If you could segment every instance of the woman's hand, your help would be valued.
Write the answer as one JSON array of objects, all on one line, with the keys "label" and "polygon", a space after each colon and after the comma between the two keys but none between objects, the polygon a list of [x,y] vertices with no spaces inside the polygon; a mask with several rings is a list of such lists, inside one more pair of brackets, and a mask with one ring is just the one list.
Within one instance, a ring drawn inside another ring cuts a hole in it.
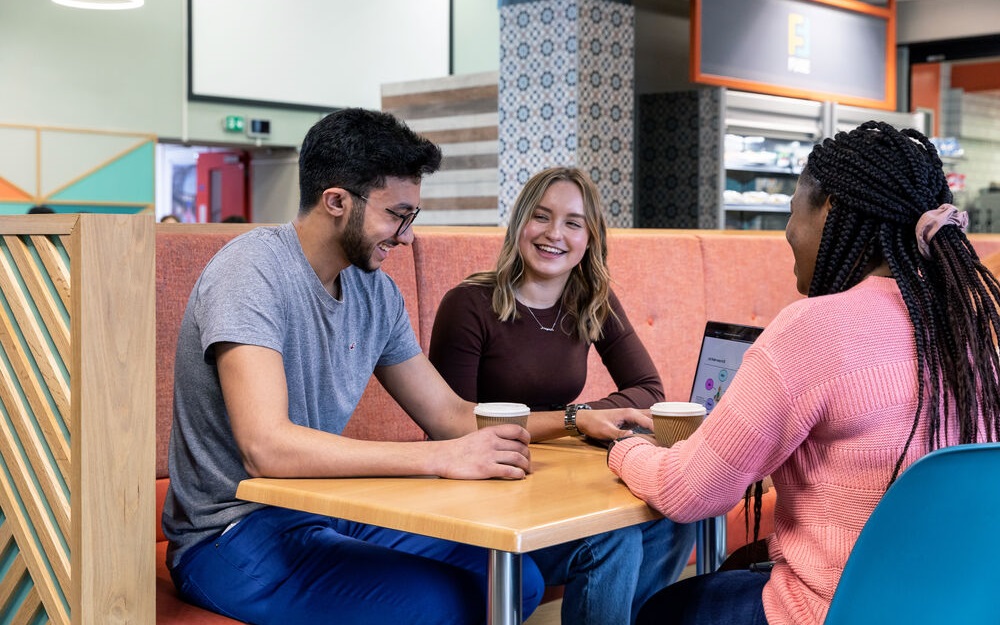
[{"label": "woman's hand", "polygon": [[654,426],[648,410],[640,410],[633,408],[613,408],[615,409],[591,410],[579,410],[576,415],[577,428],[584,434],[592,438],[603,440],[613,440],[635,434],[633,427],[640,426],[651,431]]}]

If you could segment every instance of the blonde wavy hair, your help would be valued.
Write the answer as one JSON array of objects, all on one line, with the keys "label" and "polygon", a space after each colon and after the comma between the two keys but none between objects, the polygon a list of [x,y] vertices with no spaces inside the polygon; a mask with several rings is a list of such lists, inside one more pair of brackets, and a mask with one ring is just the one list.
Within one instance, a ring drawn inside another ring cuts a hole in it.
[{"label": "blonde wavy hair", "polygon": [[610,275],[607,265],[607,229],[598,190],[588,175],[574,167],[553,167],[533,175],[524,186],[516,199],[495,270],[473,274],[462,282],[493,287],[492,308],[502,322],[517,318],[515,292],[524,280],[524,262],[520,254],[518,243],[523,230],[548,189],[554,182],[565,181],[575,184],[581,191],[584,207],[584,219],[589,236],[587,248],[580,262],[572,270],[562,294],[561,303],[566,315],[563,319],[571,319],[573,323],[571,333],[581,340],[595,342],[601,338],[603,325],[609,316],[617,319],[609,303]]}]

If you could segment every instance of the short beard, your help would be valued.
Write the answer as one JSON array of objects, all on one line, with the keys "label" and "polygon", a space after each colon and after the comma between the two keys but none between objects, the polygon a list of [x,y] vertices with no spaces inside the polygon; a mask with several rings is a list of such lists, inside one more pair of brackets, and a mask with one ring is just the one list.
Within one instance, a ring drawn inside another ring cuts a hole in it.
[{"label": "short beard", "polygon": [[371,260],[372,246],[368,245],[364,238],[364,223],[365,207],[355,205],[348,219],[343,238],[343,249],[348,261],[353,265],[369,273],[376,271],[378,267],[373,265]]}]

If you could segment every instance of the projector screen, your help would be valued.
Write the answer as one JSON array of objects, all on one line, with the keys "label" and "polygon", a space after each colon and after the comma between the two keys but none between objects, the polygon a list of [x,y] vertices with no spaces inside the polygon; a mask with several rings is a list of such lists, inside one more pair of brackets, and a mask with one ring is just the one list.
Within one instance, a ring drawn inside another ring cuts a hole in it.
[{"label": "projector screen", "polygon": [[450,68],[450,0],[189,0],[189,97],[198,100],[232,101],[281,107],[324,110],[354,106],[379,109],[381,84],[448,76]]}]

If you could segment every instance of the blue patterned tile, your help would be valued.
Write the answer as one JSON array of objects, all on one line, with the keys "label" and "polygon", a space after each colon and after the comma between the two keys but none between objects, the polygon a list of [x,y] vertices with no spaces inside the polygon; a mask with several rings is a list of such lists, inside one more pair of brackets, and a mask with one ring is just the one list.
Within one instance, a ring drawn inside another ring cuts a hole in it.
[{"label": "blue patterned tile", "polygon": [[525,178],[543,168],[555,165],[577,165],[592,173],[605,203],[610,226],[625,227],[633,226],[633,144],[634,10],[630,3],[611,0],[538,0],[530,2],[500,2],[501,30],[499,117],[499,190],[500,222],[505,223],[511,206]]}]

